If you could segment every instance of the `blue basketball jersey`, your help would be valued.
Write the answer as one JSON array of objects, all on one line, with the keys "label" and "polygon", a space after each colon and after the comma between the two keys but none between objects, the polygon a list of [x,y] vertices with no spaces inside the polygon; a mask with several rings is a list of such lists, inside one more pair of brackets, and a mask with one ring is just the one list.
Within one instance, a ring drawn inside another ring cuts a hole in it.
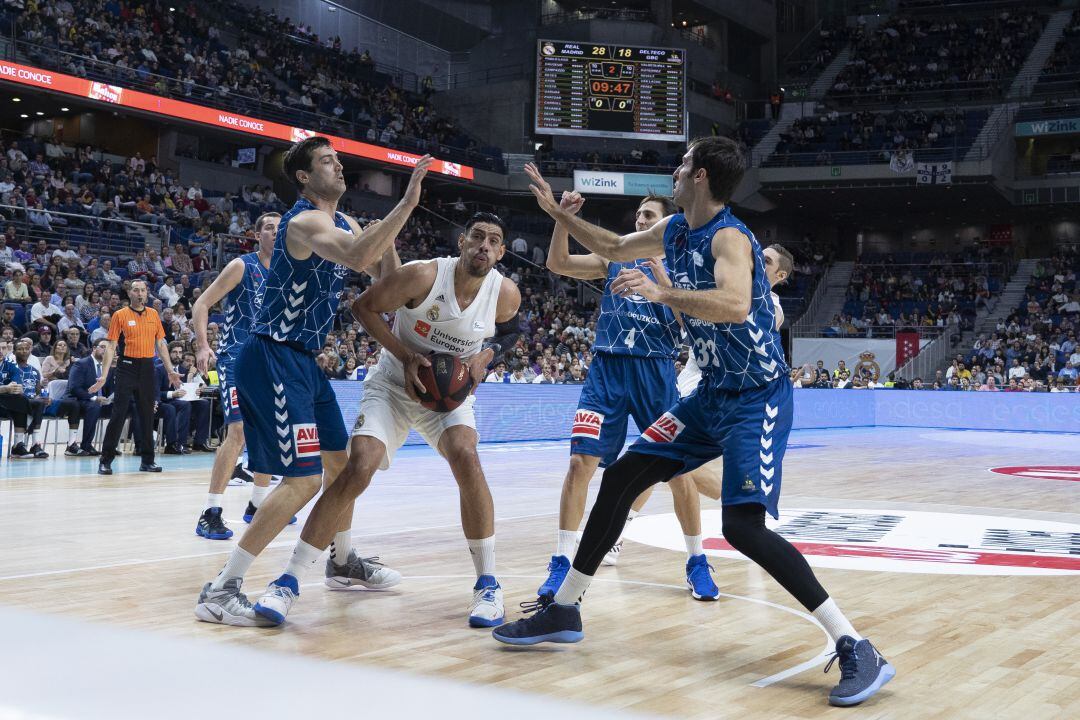
[{"label": "blue basketball jersey", "polygon": [[[256,318],[250,329],[251,334],[267,335],[276,341],[296,343],[312,351],[320,350],[332,326],[349,269],[313,253],[306,260],[297,260],[288,253],[286,242],[288,226],[292,218],[302,212],[317,209],[307,198],[301,198],[282,218],[279,224],[270,266],[264,282],[255,297]],[[343,214],[335,213],[335,225],[340,229],[353,231]]]},{"label": "blue basketball jersey", "polygon": [[675,287],[693,290],[708,290],[716,287],[714,273],[715,259],[711,252],[712,239],[720,228],[733,227],[739,230],[749,242],[753,258],[752,294],[750,311],[745,321],[740,323],[713,323],[684,315],[684,322],[695,361],[702,370],[702,387],[738,392],[762,387],[789,372],[783,353],[779,332],[775,330],[775,316],[762,251],[752,232],[725,207],[704,226],[691,230],[683,214],[673,215],[665,231],[664,240],[667,263]]},{"label": "blue basketball jersey", "polygon": [[238,350],[248,338],[258,308],[257,303],[261,301],[258,291],[265,279],[267,271],[261,263],[257,251],[240,256],[245,266],[241,281],[222,299],[222,308],[225,318],[219,340],[217,357],[233,360]]},{"label": "blue basketball jersey", "polygon": [[679,329],[673,313],[667,306],[649,301],[637,294],[626,297],[620,297],[611,292],[611,284],[622,269],[639,269],[652,279],[652,272],[641,259],[630,263],[608,262],[608,272],[602,297],[593,351],[599,353],[654,358],[677,358]]}]

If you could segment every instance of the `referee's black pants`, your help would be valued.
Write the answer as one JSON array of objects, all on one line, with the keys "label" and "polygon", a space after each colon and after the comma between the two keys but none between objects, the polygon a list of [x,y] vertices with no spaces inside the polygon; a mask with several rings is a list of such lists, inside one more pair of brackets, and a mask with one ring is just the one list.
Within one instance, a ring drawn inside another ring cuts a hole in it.
[{"label": "referee's black pants", "polygon": [[117,453],[117,447],[121,431],[132,399],[134,397],[137,415],[139,420],[138,427],[140,433],[139,444],[143,464],[151,464],[155,460],[155,446],[153,440],[154,418],[154,404],[158,395],[153,358],[120,358],[117,365],[112,410],[102,447],[101,462],[111,463]]}]

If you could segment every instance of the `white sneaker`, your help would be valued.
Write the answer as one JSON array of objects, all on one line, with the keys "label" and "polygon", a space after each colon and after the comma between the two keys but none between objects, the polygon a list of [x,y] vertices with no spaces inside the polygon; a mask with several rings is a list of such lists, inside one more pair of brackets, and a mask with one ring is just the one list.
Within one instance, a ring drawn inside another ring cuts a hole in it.
[{"label": "white sneaker", "polygon": [[332,589],[345,589],[355,587],[378,590],[390,588],[401,582],[403,576],[397,571],[386,567],[378,561],[378,557],[362,558],[354,550],[350,550],[346,565],[337,565],[333,562],[332,557],[328,557],[325,574],[325,584]]},{"label": "white sneaker", "polygon": [[268,586],[266,591],[253,608],[254,612],[274,625],[279,625],[283,623],[288,613],[299,594],[298,582],[296,578],[288,574],[284,574]]},{"label": "white sneaker", "polygon": [[481,575],[474,586],[474,596],[470,607],[469,622],[470,627],[495,627],[503,624],[505,615],[502,589],[493,576],[489,575]]},{"label": "white sneaker", "polygon": [[211,590],[211,583],[207,583],[200,593],[195,611],[196,618],[205,622],[247,627],[266,627],[272,625],[269,621],[257,614],[245,594],[240,591],[242,579],[232,578],[225,582],[221,590]]},{"label": "white sneaker", "polygon": [[620,538],[605,555],[602,564],[605,566],[613,566],[617,565],[623,544],[622,538]]}]

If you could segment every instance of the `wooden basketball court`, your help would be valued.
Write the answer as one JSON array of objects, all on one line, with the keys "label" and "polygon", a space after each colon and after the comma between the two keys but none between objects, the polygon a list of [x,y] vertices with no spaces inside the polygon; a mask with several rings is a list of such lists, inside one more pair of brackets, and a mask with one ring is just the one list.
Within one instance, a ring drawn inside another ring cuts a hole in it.
[{"label": "wooden basketball court", "polygon": [[[810,557],[821,581],[859,629],[895,666],[899,675],[882,692],[858,709],[830,708],[825,699],[840,673],[821,674],[828,655],[826,636],[807,614],[754,564],[723,554],[717,505],[703,498],[706,542],[723,596],[717,603],[694,602],[683,585],[685,554],[668,493],[660,490],[631,529],[618,568],[602,568],[583,605],[586,639],[577,645],[512,649],[465,625],[474,575],[458,520],[457,490],[444,462],[428,449],[405,449],[359,501],[353,528],[357,549],[401,571],[407,579],[389,592],[331,592],[312,576],[282,629],[246,629],[200,624],[192,614],[198,590],[219,570],[234,543],[202,540],[193,532],[205,495],[211,456],[164,457],[162,475],[137,474],[137,458],[118,458],[114,477],[98,477],[92,460],[60,458],[0,464],[0,523],[4,537],[0,574],[0,605],[33,613],[44,628],[90,627],[98,635],[192,645],[208,659],[204,667],[169,667],[169,672],[207,676],[203,691],[272,695],[282,679],[258,671],[258,658],[307,658],[322,663],[328,678],[345,666],[392,671],[409,683],[437,677],[483,698],[486,687],[515,691],[523,709],[538,695],[572,703],[567,717],[617,711],[674,717],[803,718],[1078,718],[1080,706],[1080,471],[990,472],[989,467],[1075,466],[1080,435],[877,428],[795,431],[785,468],[781,518]],[[551,552],[567,449],[563,442],[484,445],[481,454],[496,501],[498,576],[505,590],[508,619],[518,617],[517,602],[533,599]],[[253,596],[285,566],[300,525],[289,527],[255,564],[244,588]],[[239,538],[248,489],[229,488],[224,514]],[[210,660],[235,647],[254,653],[255,665],[219,667]],[[123,676],[114,685],[82,691],[89,694],[126,692]],[[324,694],[319,684],[293,688],[293,692]],[[109,643],[96,648],[102,664],[110,663]],[[165,698],[157,717],[172,717]],[[3,663],[21,664],[13,651]]]}]

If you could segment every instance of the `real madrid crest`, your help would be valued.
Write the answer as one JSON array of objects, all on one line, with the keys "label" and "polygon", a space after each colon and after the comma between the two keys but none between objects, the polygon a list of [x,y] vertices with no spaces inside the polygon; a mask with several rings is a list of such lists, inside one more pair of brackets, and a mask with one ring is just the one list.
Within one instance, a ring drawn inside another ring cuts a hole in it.
[{"label": "real madrid crest", "polygon": [[434,304],[427,310],[426,315],[429,320],[433,322],[438,320],[440,315],[438,304]]},{"label": "real madrid crest", "polygon": [[856,366],[856,370],[861,372],[864,368],[869,369],[875,382],[880,378],[880,366],[875,360],[875,353],[866,351],[860,354],[860,361]]},{"label": "real madrid crest", "polygon": [[363,427],[365,421],[365,417],[363,413],[360,413],[357,417],[354,424],[354,430],[358,430]]}]

